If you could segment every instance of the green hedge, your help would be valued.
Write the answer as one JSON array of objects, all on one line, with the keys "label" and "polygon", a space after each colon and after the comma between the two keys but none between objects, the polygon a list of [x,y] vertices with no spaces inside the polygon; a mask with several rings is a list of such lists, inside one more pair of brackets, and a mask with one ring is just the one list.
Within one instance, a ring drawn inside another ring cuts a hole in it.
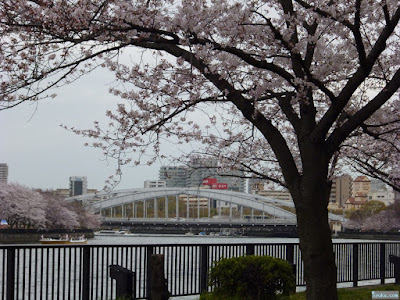
[{"label": "green hedge", "polygon": [[268,256],[252,256],[247,256],[232,258],[228,259],[224,258],[219,261],[211,268],[209,276],[209,285],[213,286],[215,296],[227,299],[240,299],[244,300],[251,299],[277,299],[277,294],[285,296],[289,295],[295,291],[295,276],[291,265],[286,261]]}]

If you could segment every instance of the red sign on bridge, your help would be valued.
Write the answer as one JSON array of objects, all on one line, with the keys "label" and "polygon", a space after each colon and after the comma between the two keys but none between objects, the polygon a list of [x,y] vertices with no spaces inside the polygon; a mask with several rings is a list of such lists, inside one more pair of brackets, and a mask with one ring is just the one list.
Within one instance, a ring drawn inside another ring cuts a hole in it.
[{"label": "red sign on bridge", "polygon": [[228,184],[226,183],[218,183],[216,178],[205,178],[204,180],[203,178],[202,184],[206,186],[210,186],[211,189],[226,189],[228,188]]},{"label": "red sign on bridge", "polygon": [[228,184],[226,183],[218,183],[214,184],[210,187],[213,189],[226,189],[228,188]]}]

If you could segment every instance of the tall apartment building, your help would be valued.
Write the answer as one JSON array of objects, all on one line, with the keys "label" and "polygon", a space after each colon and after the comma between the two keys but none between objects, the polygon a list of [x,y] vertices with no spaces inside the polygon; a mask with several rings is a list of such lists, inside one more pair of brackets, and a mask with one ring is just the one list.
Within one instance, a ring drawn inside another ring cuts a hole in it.
[{"label": "tall apartment building", "polygon": [[359,176],[354,179],[352,187],[352,196],[356,195],[357,193],[361,193],[367,195],[370,191],[371,189],[371,185],[370,180],[368,177],[364,176]]},{"label": "tall apartment building", "polygon": [[[215,159],[208,159],[197,157],[192,157],[187,168],[187,172],[186,185],[188,187],[198,187],[202,186],[203,179],[208,178],[215,178],[220,179],[216,177],[218,177],[217,169],[218,165],[218,161]],[[217,182],[221,182],[220,180]]]},{"label": "tall apartment building", "polygon": [[330,201],[331,205],[338,207],[336,208],[341,208],[345,206],[346,201],[351,197],[352,193],[352,180],[351,176],[347,175],[343,175],[335,178],[332,182],[330,197],[329,201]]},{"label": "tall apartment building", "polygon": [[239,171],[232,170],[229,174],[230,176],[223,176],[219,175],[217,170],[218,166],[218,160],[214,159],[194,157],[190,161],[187,174],[186,187],[198,187],[202,186],[203,180],[207,178],[216,178],[218,183],[226,183],[228,187],[228,190],[241,192],[245,192],[246,187],[246,183],[244,179],[239,177],[243,174]]},{"label": "tall apartment building", "polygon": [[0,183],[7,183],[8,181],[8,165],[5,163],[0,163]]},{"label": "tall apartment building", "polygon": [[[209,178],[216,178],[219,183],[226,183],[228,187],[228,190],[244,192],[246,187],[246,183],[244,179],[231,176],[224,176],[218,175],[217,171],[218,161],[213,159],[196,158],[191,159],[188,166],[162,166],[159,171],[159,180],[166,182],[166,187],[201,187],[204,179]],[[230,175],[240,176],[242,173],[233,170]]]},{"label": "tall apartment building", "polygon": [[85,176],[73,176],[69,178],[70,185],[69,183],[70,189],[70,196],[75,196],[80,195],[87,194],[87,177]]},{"label": "tall apartment building", "polygon": [[167,182],[166,183],[166,187],[186,187],[187,169],[185,166],[162,166],[159,171],[159,180]]}]

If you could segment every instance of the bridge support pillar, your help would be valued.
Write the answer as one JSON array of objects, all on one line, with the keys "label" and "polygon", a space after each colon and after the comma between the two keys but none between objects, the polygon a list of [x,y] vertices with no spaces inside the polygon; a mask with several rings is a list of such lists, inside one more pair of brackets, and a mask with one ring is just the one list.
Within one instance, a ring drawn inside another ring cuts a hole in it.
[{"label": "bridge support pillar", "polygon": [[164,202],[165,206],[165,214],[164,212],[165,218],[169,219],[167,218],[169,218],[168,209],[168,205],[169,207],[168,202],[168,196],[165,196],[165,204]]},{"label": "bridge support pillar", "polygon": [[154,198],[154,212],[153,216],[154,218],[158,218],[158,202],[157,198]]},{"label": "bridge support pillar", "polygon": [[200,203],[199,194],[197,197],[197,218],[200,219]]},{"label": "bridge support pillar", "polygon": [[189,195],[187,195],[187,219],[191,218],[190,217],[189,204]]},{"label": "bridge support pillar", "polygon": [[175,198],[176,202],[176,217],[178,220],[179,216],[179,199],[178,195],[174,196],[177,198]]}]

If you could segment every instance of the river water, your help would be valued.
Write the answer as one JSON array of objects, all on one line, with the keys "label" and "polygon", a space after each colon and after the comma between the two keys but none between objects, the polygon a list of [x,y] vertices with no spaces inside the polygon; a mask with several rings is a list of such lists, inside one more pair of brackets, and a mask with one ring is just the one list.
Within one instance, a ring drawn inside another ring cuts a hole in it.
[{"label": "river water", "polygon": [[198,235],[194,236],[176,235],[153,235],[139,234],[135,235],[125,234],[118,234],[114,235],[97,235],[92,239],[88,239],[88,244],[96,245],[119,244],[142,245],[178,244],[220,244],[251,243],[292,243],[298,242],[298,238],[274,238],[252,237],[242,237],[220,236],[204,236]]},{"label": "river water", "polygon": [[[114,235],[97,235],[93,238],[88,240],[88,244],[97,245],[119,244],[138,245],[149,245],[172,244],[225,244],[248,243],[297,243],[299,238],[282,238],[260,237],[230,236],[204,236],[198,235],[194,236],[178,235],[171,235],[161,234],[157,235],[143,234],[129,234],[123,235],[116,234]],[[345,239],[333,239],[334,243],[370,242],[379,242],[381,241],[375,240]]]}]

